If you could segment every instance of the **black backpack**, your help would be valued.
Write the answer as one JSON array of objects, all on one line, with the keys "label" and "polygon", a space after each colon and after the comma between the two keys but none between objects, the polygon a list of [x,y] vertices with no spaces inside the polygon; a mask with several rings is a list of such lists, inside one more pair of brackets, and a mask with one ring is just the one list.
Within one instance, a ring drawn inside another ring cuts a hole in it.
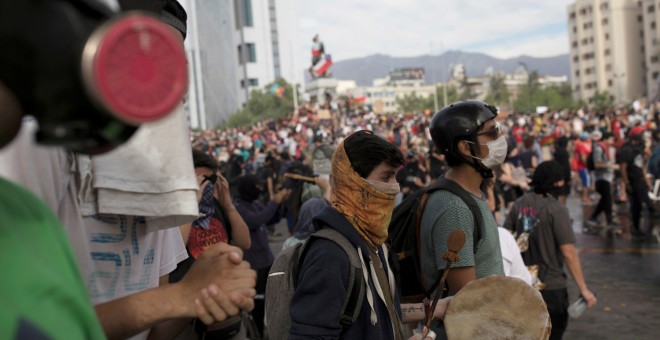
[{"label": "black backpack", "polygon": [[394,209],[388,232],[388,239],[391,250],[398,262],[396,273],[397,285],[400,291],[400,297],[401,303],[416,303],[421,302],[433,292],[439,283],[438,281],[430,287],[426,287],[421,269],[420,252],[420,226],[425,206],[431,193],[440,190],[446,190],[461,198],[466,204],[472,213],[475,222],[475,228],[473,234],[473,250],[476,254],[478,242],[481,238],[481,230],[483,226],[483,220],[480,208],[472,196],[454,181],[441,177],[433,185],[412,194],[408,197]]}]

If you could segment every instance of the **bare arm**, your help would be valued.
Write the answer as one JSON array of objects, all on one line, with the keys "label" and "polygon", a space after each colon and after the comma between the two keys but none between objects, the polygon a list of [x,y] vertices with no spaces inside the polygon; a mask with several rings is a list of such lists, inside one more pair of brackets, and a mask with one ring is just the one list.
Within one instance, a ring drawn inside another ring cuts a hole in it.
[{"label": "bare arm", "polygon": [[205,250],[193,265],[182,281],[172,284],[164,285],[95,306],[96,313],[108,338],[113,339],[127,338],[140,332],[151,328],[164,321],[180,318],[192,318],[199,314],[198,304],[208,286],[215,286],[220,293],[212,295],[229,315],[236,315],[240,309],[250,310],[254,307],[252,298],[255,294],[256,274],[243,259],[240,249],[221,243]]},{"label": "bare arm", "polygon": [[179,228],[184,244],[187,244],[189,239],[192,223],[189,223],[179,226]]},{"label": "bare arm", "polygon": [[627,172],[627,163],[623,162],[620,165],[620,170],[621,176],[623,183],[623,188],[625,192],[625,186],[629,184],[629,180]]},{"label": "bare arm", "polygon": [[216,188],[218,197],[218,201],[231,225],[232,239],[232,243],[236,246],[244,250],[250,249],[251,245],[251,240],[248,226],[236,209],[232,201],[229,189],[228,181],[223,176],[218,174],[218,179],[216,183]]},{"label": "bare arm", "polygon": [[588,288],[585,280],[583,274],[580,261],[575,248],[574,244],[565,244],[560,246],[561,252],[570,273],[577,285],[579,289],[580,293],[585,299],[589,307],[591,307],[596,304],[597,300],[595,296]]},{"label": "bare arm", "polygon": [[[415,323],[426,319],[425,309],[423,303],[407,304],[403,303],[405,304],[401,304],[402,318],[403,323]],[[452,297],[448,297],[443,299],[439,299],[433,317],[435,319],[444,319],[448,307]]]},{"label": "bare arm", "polygon": [[471,281],[476,280],[476,272],[474,267],[463,267],[459,268],[453,268],[448,272],[447,277],[447,282],[449,287],[450,295],[454,295],[464,287],[467,283]]},{"label": "bare arm", "polygon": [[[148,336],[148,340],[159,339],[171,339],[175,337],[183,331],[187,325],[191,323],[191,318],[182,318],[178,319],[174,319],[159,323],[154,327],[151,330]],[[168,279],[170,275],[166,275],[159,278],[159,288],[169,284]]]},{"label": "bare arm", "polygon": [[272,198],[274,195],[274,190],[273,179],[272,177],[268,177],[267,180],[267,187],[269,195],[269,198]]}]

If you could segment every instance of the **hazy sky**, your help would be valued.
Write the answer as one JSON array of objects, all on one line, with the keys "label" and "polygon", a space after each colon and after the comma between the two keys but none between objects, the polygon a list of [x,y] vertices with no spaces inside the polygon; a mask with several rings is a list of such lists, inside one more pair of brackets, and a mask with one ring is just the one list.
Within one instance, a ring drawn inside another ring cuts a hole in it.
[{"label": "hazy sky", "polygon": [[318,33],[325,45],[326,51],[337,61],[379,53],[395,56],[414,56],[431,53],[431,43],[433,47],[432,54],[439,54],[442,46],[446,50],[458,50],[484,53],[501,58],[515,57],[522,54],[539,57],[559,55],[568,51],[567,19],[566,8],[573,0],[355,0],[295,0],[299,19],[300,54],[308,57],[313,35]]}]

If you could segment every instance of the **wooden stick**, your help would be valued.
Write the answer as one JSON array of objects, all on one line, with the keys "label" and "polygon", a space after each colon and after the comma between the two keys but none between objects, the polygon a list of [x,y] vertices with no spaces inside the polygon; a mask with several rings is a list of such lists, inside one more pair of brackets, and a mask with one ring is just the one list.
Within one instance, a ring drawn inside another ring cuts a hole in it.
[{"label": "wooden stick", "polygon": [[301,180],[309,182],[316,183],[316,179],[314,177],[310,177],[296,174],[292,173],[285,173],[284,176],[287,177],[298,180]]},{"label": "wooden stick", "polygon": [[431,307],[428,312],[425,325],[430,331],[430,325],[433,319],[433,314],[436,307],[445,283],[447,275],[453,262],[459,261],[458,253],[465,243],[465,235],[463,231],[455,230],[450,233],[447,241],[448,251],[443,256],[446,262],[446,265],[437,288]]}]

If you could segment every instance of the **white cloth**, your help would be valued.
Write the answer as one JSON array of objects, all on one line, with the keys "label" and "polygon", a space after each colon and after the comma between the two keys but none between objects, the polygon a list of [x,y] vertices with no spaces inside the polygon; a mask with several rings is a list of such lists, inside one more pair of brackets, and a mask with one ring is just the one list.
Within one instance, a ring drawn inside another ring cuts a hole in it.
[{"label": "white cloth", "polygon": [[[59,218],[64,226],[73,247],[75,256],[81,270],[82,277],[95,304],[117,299],[127,295],[158,286],[160,277],[167,274],[176,268],[177,263],[187,258],[187,253],[178,227],[149,232],[143,225],[143,218],[120,215],[106,215],[101,218],[83,217],[78,203],[79,183],[76,179],[76,172],[79,167],[75,162],[76,158],[68,154],[60,148],[38,146],[34,141],[34,134],[37,128],[36,122],[31,118],[26,119],[18,136],[12,143],[0,151],[0,175],[27,188],[44,200],[51,209],[57,212]],[[134,339],[146,339],[149,331],[138,334]]]},{"label": "white cloth", "polygon": [[512,234],[507,230],[499,226],[498,229],[499,237],[504,270],[506,276],[519,278],[531,285],[532,281],[532,278],[522,259],[519,248]]},{"label": "white cloth", "polygon": [[174,112],[159,121],[143,124],[128,142],[107,154],[91,157],[91,163],[88,156],[79,156],[78,169],[80,173],[80,186],[79,199],[83,202],[81,207],[84,217],[96,214],[117,214],[141,216],[145,217],[147,229],[151,231],[192,222],[198,217],[197,183],[193,165],[188,125],[183,107],[179,106]]}]

